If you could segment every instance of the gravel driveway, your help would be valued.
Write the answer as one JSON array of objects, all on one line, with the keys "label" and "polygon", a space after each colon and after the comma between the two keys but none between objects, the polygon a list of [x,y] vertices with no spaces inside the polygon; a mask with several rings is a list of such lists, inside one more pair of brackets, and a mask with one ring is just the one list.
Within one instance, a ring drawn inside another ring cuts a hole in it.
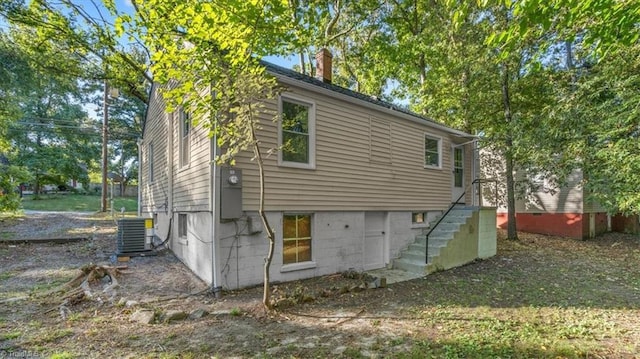
[{"label": "gravel driveway", "polygon": [[91,237],[111,235],[115,233],[115,222],[102,214],[98,214],[91,212],[54,212],[32,211],[25,211],[25,217],[0,220],[0,240],[20,240],[39,239]]}]

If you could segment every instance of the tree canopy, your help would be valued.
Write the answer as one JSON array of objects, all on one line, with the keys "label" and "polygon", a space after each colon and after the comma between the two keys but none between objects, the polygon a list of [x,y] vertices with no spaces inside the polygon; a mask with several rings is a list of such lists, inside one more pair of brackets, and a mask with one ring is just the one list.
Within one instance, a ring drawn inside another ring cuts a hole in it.
[{"label": "tree canopy", "polygon": [[[312,54],[323,46],[333,50],[337,84],[408,106],[417,113],[468,132],[482,134],[484,145],[500,155],[504,166],[498,169],[506,178],[506,202],[513,216],[517,184],[514,171],[537,172],[556,178],[559,184],[575,168],[583,169],[585,192],[612,212],[640,213],[640,198],[638,89],[640,2],[611,0],[485,0],[469,1],[393,0],[295,0],[133,1],[134,11],[122,13],[113,0],[94,2],[13,0],[0,3],[0,13],[18,33],[2,33],[0,80],[0,131],[8,131],[10,120],[23,126],[52,125],[61,117],[77,128],[84,121],[77,94],[79,84],[106,81],[139,101],[115,116],[114,134],[122,128],[139,130],[136,116],[147,101],[147,89],[152,80],[160,84],[171,110],[179,107],[191,113],[195,122],[207,124],[220,147],[226,149],[217,160],[231,164],[239,151],[252,150],[259,163],[261,154],[256,132],[260,127],[258,113],[265,112],[260,101],[277,96],[279,88],[258,60],[266,56],[298,55],[298,70],[313,74]],[[51,131],[45,141],[37,136],[16,136],[14,141],[25,154],[41,143],[92,148],[92,144],[66,135],[64,131]],[[133,141],[121,138],[119,147],[131,154]],[[69,164],[57,163],[55,168],[70,168]],[[516,236],[514,226],[508,235]],[[55,109],[45,106],[57,102]]]}]

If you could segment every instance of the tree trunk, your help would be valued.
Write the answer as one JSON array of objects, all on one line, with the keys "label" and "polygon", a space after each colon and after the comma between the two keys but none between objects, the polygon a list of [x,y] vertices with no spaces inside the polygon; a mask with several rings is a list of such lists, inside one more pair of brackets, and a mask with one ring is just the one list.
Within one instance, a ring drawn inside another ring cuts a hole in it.
[{"label": "tree trunk", "polygon": [[40,182],[40,177],[36,175],[34,179],[33,192],[33,197],[34,199],[38,199],[40,194],[41,189]]},{"label": "tree trunk", "polygon": [[507,64],[503,62],[502,85],[502,89],[505,123],[506,121],[506,134],[507,138],[505,143],[506,147],[505,152],[505,166],[506,173],[508,222],[507,223],[507,238],[513,240],[518,240],[517,233],[515,205],[515,187],[514,174],[513,141],[511,133],[511,128],[513,119],[512,117],[509,88],[509,68]]},{"label": "tree trunk", "polygon": [[270,286],[270,266],[272,261],[275,245],[275,234],[269,222],[264,209],[265,187],[264,165],[255,129],[252,122],[251,132],[254,154],[258,166],[259,172],[260,198],[258,211],[267,234],[267,238],[269,242],[269,248],[267,256],[264,261],[263,274],[263,304],[266,310],[268,311],[272,309]]},{"label": "tree trunk", "polygon": [[302,74],[306,74],[306,66],[304,58],[304,53],[302,52],[299,53],[299,58],[300,70]]},{"label": "tree trunk", "polygon": [[515,182],[513,173],[514,167],[514,162],[511,149],[512,147],[512,142],[509,138],[508,143],[508,148],[505,154],[506,170],[507,199],[507,208],[508,212],[507,225],[507,239],[518,240],[517,231],[516,220],[515,197]]}]

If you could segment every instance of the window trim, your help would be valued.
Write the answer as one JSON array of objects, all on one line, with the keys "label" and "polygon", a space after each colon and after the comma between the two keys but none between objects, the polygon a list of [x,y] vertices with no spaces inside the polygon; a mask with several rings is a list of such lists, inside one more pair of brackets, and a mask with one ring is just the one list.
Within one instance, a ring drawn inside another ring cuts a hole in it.
[{"label": "window trim", "polygon": [[[306,169],[316,169],[316,164],[315,158],[316,152],[316,105],[315,101],[309,100],[293,94],[287,93],[279,96],[278,103],[278,166]],[[309,152],[309,162],[305,163],[286,161],[283,160],[283,154],[282,147],[283,143],[282,128],[282,124],[283,102],[288,102],[304,106],[308,106],[309,110],[308,121],[309,134],[308,132],[309,140],[308,146]]]},{"label": "window trim", "polygon": [[[280,271],[285,272],[308,269],[316,267],[316,263],[314,258],[315,254],[314,247],[314,242],[315,234],[314,236],[315,222],[314,224],[315,217],[313,213],[295,212],[296,213],[282,212],[282,233],[283,233],[281,238],[282,252],[281,256],[282,264]],[[284,263],[284,244],[285,240],[284,235],[284,216],[309,216],[310,225],[311,225],[310,233],[311,259],[307,261],[291,263]]]},{"label": "window trim", "polygon": [[[427,221],[428,215],[428,211],[414,211],[411,213],[412,219],[412,226],[424,226],[428,225],[428,219]],[[418,216],[422,216],[422,221],[420,222],[413,220]]]},{"label": "window trim", "polygon": [[[423,135],[423,164],[424,168],[429,169],[442,169],[442,156],[443,158],[442,146],[443,138],[440,136],[436,136],[425,132]],[[438,166],[430,165],[426,164],[426,140],[428,139],[437,141],[438,161]]]},{"label": "window trim", "polygon": [[[453,188],[465,188],[465,153],[464,146],[454,145],[452,147],[452,161],[453,183]],[[456,165],[456,154],[458,150],[461,155],[460,164],[458,168]],[[461,171],[460,174],[460,186],[456,185],[456,176],[459,174],[455,171],[459,168]]]},{"label": "window trim", "polygon": [[187,241],[188,237],[188,230],[189,230],[188,226],[189,218],[188,213],[178,213],[178,226],[177,235],[179,243],[183,244]]},{"label": "window trim", "polygon": [[149,179],[149,183],[153,183],[154,181],[154,146],[153,142],[149,142],[147,150],[148,173]]},{"label": "window trim", "polygon": [[[190,154],[191,144],[191,134],[193,131],[193,127],[191,122],[191,118],[190,114],[183,109],[178,110],[178,116],[179,152],[179,167],[181,168],[188,167],[190,163],[191,158]],[[186,128],[185,124],[185,120],[188,120],[188,128]]]}]

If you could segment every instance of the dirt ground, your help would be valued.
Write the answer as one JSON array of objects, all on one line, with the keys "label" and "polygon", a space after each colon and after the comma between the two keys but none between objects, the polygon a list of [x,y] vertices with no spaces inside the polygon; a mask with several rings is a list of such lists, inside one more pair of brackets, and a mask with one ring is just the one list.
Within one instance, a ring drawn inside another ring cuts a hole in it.
[{"label": "dirt ground", "polygon": [[[637,237],[612,234],[594,241],[559,240],[553,237],[526,235],[517,243],[500,239],[498,256],[453,270],[377,289],[359,289],[364,279],[356,274],[336,275],[274,286],[274,296],[281,299],[281,308],[266,316],[261,309],[261,287],[225,293],[218,298],[168,251],[161,251],[145,257],[136,257],[125,263],[114,263],[115,229],[114,221],[83,213],[31,214],[23,218],[0,221],[0,357],[53,356],[59,358],[92,357],[100,358],[245,357],[350,357],[420,357],[434,348],[424,343],[440,343],[441,323],[424,324],[424,308],[463,307],[513,308],[540,305],[547,307],[593,307],[594,300],[599,308],[629,308],[631,319],[619,337],[597,339],[593,357],[634,358],[640,347],[639,316],[640,300],[640,242]],[[65,302],[57,291],[88,264],[111,266],[125,265],[117,277],[118,287],[105,293],[102,289],[110,287],[109,277],[90,284],[91,298]],[[497,291],[510,273],[521,273],[527,283],[505,295]],[[59,244],[22,242],[29,238],[65,237],[88,237],[82,241]],[[174,311],[190,314],[199,309],[209,312],[207,316],[169,321],[165,318]],[[153,324],[142,324],[134,320],[134,314],[145,310],[153,311]],[[535,352],[542,357],[565,357],[560,353],[526,349],[523,357]],[[563,272],[550,287],[546,276],[559,271]],[[583,255],[599,258],[602,250],[608,253],[603,260],[585,261]],[[494,281],[486,288],[481,287],[486,271]],[[620,267],[611,268],[611,262],[625,257]],[[585,271],[591,274],[592,283],[583,283]],[[527,290],[529,285],[537,291],[532,296]],[[564,291],[554,292],[554,288],[570,288]],[[538,287],[546,288],[543,294]]]}]

